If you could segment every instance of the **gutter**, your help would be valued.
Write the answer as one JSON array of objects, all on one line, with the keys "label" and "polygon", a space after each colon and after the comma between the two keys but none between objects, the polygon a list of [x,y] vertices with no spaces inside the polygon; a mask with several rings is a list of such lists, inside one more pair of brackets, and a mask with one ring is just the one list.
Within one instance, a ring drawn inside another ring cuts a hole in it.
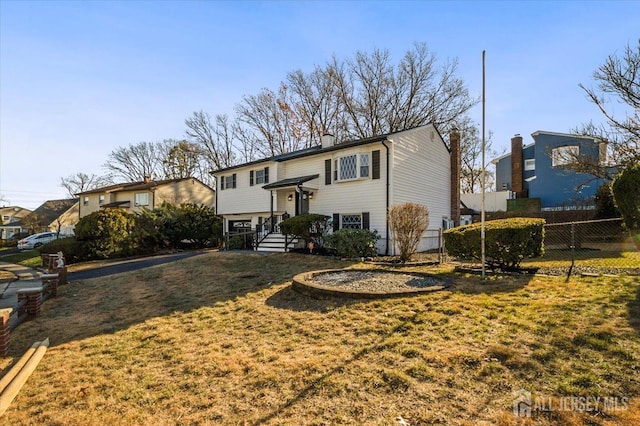
[{"label": "gutter", "polygon": [[385,223],[386,227],[385,244],[385,255],[389,256],[389,227],[388,216],[390,201],[390,167],[389,169],[390,161],[390,153],[389,146],[385,144],[386,140],[382,140],[381,143],[385,147],[386,151],[386,204]]}]

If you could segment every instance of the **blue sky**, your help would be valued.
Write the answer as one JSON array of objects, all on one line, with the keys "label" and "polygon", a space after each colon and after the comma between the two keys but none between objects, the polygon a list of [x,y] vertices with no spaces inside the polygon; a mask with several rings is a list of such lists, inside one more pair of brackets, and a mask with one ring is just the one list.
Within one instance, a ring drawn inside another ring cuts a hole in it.
[{"label": "blue sky", "polygon": [[[67,197],[60,185],[60,178],[78,172],[104,174],[103,165],[112,149],[132,143],[184,137],[184,120],[199,109],[213,114],[231,114],[243,95],[255,94],[263,87],[275,89],[288,72],[299,69],[307,71],[335,56],[342,58],[375,48],[387,48],[396,60],[415,42],[425,42],[441,61],[458,58],[458,73],[473,95],[480,96],[482,88],[482,51],[486,49],[486,128],[494,132],[494,147],[503,151],[515,133],[521,133],[529,143],[531,133],[539,129],[565,133],[582,122],[602,120],[596,108],[588,103],[578,83],[592,84],[591,75],[607,56],[640,38],[640,2],[636,1],[512,1],[443,1],[266,1],[26,1],[0,0],[0,194],[12,204],[33,209],[46,200]],[[470,114],[480,123],[480,104]]]}]

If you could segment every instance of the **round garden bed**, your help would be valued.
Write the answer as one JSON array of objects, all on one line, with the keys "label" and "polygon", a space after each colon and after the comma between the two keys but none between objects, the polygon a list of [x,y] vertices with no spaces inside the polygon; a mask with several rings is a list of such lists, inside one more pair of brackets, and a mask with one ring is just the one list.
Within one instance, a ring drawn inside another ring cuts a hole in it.
[{"label": "round garden bed", "polygon": [[293,279],[293,288],[302,293],[314,296],[331,296],[361,298],[376,298],[395,297],[426,293],[441,290],[450,286],[452,282],[447,278],[431,274],[414,272],[404,272],[396,270],[370,269],[334,269],[330,270],[321,270],[308,272],[296,275]]}]

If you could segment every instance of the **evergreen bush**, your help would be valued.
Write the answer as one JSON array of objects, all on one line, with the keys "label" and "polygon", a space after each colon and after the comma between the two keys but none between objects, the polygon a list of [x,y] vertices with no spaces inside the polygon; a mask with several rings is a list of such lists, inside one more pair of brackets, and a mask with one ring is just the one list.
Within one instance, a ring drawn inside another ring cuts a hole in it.
[{"label": "evergreen bush", "polygon": [[371,231],[363,229],[357,229],[343,228],[325,237],[325,242],[327,247],[335,251],[338,256],[348,258],[366,257],[377,256],[377,251],[375,244],[380,237],[376,231]]},{"label": "evergreen bush", "polygon": [[[543,255],[544,225],[546,220],[537,218],[511,218],[485,222],[485,256],[486,264],[492,268],[498,268],[504,271],[518,269],[521,262],[524,258],[537,257]],[[443,234],[446,248],[449,255],[466,260],[481,260],[481,223],[476,223],[445,230]]]}]

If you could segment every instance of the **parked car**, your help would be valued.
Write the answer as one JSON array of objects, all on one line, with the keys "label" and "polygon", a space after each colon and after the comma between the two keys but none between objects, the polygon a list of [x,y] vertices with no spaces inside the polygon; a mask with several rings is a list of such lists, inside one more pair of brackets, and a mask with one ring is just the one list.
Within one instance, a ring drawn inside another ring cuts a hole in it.
[{"label": "parked car", "polygon": [[54,232],[44,232],[42,233],[34,234],[27,237],[18,241],[18,249],[33,249],[41,246],[54,240],[58,239],[58,234]]}]

